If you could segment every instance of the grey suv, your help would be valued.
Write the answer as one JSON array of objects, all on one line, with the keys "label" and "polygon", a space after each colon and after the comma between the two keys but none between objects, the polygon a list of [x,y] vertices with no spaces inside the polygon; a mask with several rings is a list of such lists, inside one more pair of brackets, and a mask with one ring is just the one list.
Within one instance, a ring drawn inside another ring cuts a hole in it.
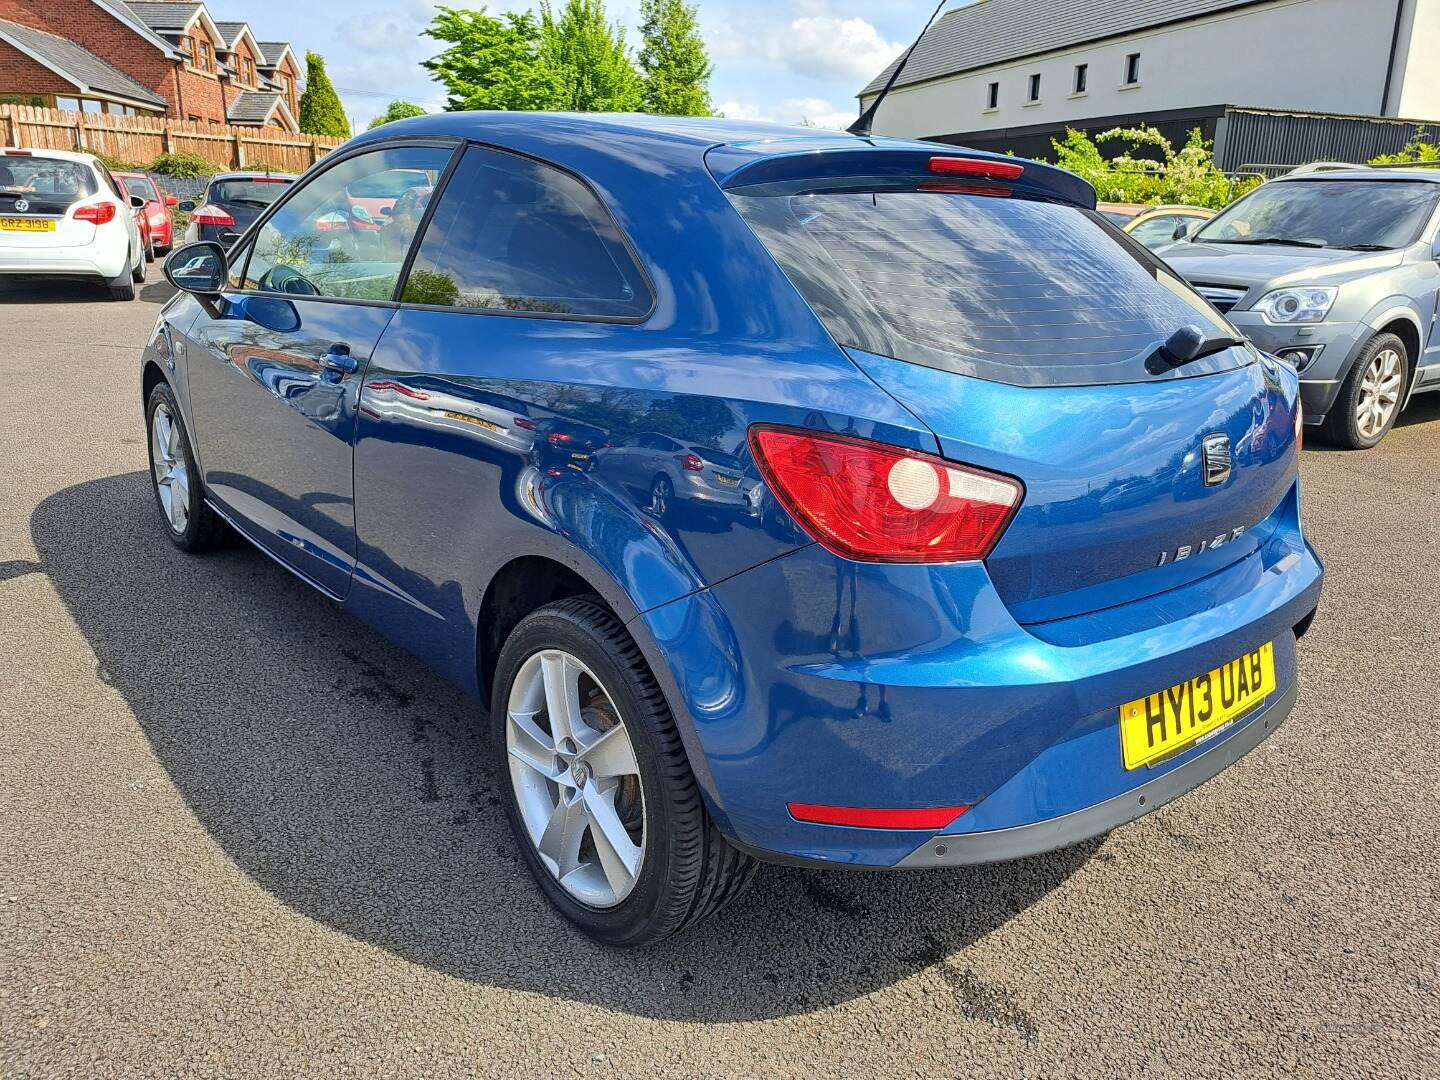
[{"label": "grey suv", "polygon": [[1267,183],[1230,206],[1189,237],[1158,253],[1260,348],[1290,362],[1300,373],[1306,426],[1321,426],[1331,441],[1354,449],[1377,445],[1414,393],[1440,389],[1440,337],[1435,331],[1440,282],[1440,171],[1356,169],[1280,178]]}]

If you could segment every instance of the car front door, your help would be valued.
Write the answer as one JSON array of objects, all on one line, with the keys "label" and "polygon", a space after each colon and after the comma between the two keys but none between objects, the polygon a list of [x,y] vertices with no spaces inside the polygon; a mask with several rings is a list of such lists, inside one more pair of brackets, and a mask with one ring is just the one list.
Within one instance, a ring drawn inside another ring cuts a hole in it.
[{"label": "car front door", "polygon": [[419,222],[406,218],[363,228],[348,212],[352,185],[383,181],[386,173],[421,172],[435,185],[454,152],[452,145],[390,145],[349,156],[300,185],[233,254],[229,288],[198,317],[189,332],[188,367],[192,428],[207,492],[240,528],[284,563],[334,597],[347,593],[356,556],[351,459],[358,390],[370,354],[396,310],[392,295]]}]

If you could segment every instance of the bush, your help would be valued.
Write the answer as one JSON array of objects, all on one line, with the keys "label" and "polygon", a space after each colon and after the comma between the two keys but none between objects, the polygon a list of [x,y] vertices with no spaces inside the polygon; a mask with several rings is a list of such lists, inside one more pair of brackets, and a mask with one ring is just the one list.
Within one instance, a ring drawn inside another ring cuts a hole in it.
[{"label": "bush", "polygon": [[147,167],[142,164],[126,161],[112,155],[96,152],[95,156],[110,172],[125,172],[142,171]]},{"label": "bush", "polygon": [[1440,146],[1425,142],[1424,127],[1417,126],[1415,135],[1399,153],[1377,156],[1371,159],[1369,165],[1419,163],[1440,161]]},{"label": "bush", "polygon": [[[1091,138],[1083,131],[1068,128],[1065,140],[1052,140],[1058,165],[1081,176],[1095,187],[1099,201],[1148,204],[1181,203],[1219,209],[1261,183],[1259,178],[1231,179],[1214,164],[1211,141],[1204,140],[1198,127],[1190,132],[1186,145],[1177,152],[1169,140],[1156,129],[1144,124],[1136,128],[1115,128]],[[1122,154],[1107,159],[1100,146],[1119,141],[1127,144]]]},{"label": "bush", "polygon": [[182,151],[158,156],[146,167],[148,171],[182,179],[196,179],[211,176],[218,170],[207,158],[195,153]]}]

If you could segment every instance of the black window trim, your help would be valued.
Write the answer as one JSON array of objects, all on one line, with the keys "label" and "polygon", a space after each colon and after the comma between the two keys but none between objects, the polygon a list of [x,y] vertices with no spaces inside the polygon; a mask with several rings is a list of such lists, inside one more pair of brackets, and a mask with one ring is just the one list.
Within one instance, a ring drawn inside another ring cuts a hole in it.
[{"label": "black window trim", "polygon": [[[400,306],[395,299],[425,226],[443,188],[456,167],[465,147],[465,140],[455,137],[398,136],[370,141],[345,150],[332,152],[293,181],[286,192],[269,207],[232,245],[231,251],[243,251],[244,262],[240,277],[243,282],[253,250],[253,240],[273,216],[304,188],[330,170],[355,157],[378,150],[428,147],[451,150],[451,155],[437,180],[436,190],[414,236],[390,300],[382,300],[321,296],[296,296],[259,290],[224,288],[224,293],[237,296],[282,296],[289,299],[348,306],[361,306],[396,309]],[[230,271],[235,269],[234,263],[227,259]]]},{"label": "black window trim", "polygon": [[630,316],[527,311],[502,308],[483,308],[417,303],[400,300],[429,223],[445,192],[438,186],[431,200],[401,272],[394,295],[401,310],[434,311],[477,316],[522,318],[556,321],[640,325],[652,318],[658,307],[658,294],[651,276],[630,236],[621,226],[610,207],[587,178],[560,164],[514,149],[473,139],[466,140],[445,174],[447,183],[468,149],[473,148],[501,153],[552,169],[574,180],[592,197],[615,231],[647,290],[651,302],[643,314]]}]

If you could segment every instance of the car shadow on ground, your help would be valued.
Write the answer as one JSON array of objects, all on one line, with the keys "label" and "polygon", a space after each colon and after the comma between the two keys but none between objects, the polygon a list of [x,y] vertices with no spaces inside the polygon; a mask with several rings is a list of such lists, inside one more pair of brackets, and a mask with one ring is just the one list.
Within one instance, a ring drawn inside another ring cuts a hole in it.
[{"label": "car shadow on ground", "polygon": [[[109,302],[108,290],[103,283],[85,279],[58,279],[12,278],[0,281],[0,304],[52,304]],[[168,301],[177,291],[160,275],[159,262],[148,267],[148,281],[138,287],[138,299],[147,303],[162,304]],[[110,301],[119,304],[127,301]]]},{"label": "car shadow on ground", "polygon": [[623,952],[594,945],[548,909],[517,857],[501,805],[480,706],[246,545],[202,557],[183,556],[163,537],[146,473],[132,472],[73,486],[45,499],[31,517],[39,563],[97,656],[99,677],[121,693],[190,810],[240,869],[284,904],[345,934],[461,979],[572,999],[648,1017],[687,1020],[749,1020],[804,1012],[853,999],[940,964],[940,991],[996,1005],[998,1024],[1027,1020],[1000,988],[987,986],[951,954],[1000,926],[1059,886],[1098,852],[1099,841],[1023,862],[958,870],[896,874],[763,868],[755,888],[724,915],[653,948]]}]

